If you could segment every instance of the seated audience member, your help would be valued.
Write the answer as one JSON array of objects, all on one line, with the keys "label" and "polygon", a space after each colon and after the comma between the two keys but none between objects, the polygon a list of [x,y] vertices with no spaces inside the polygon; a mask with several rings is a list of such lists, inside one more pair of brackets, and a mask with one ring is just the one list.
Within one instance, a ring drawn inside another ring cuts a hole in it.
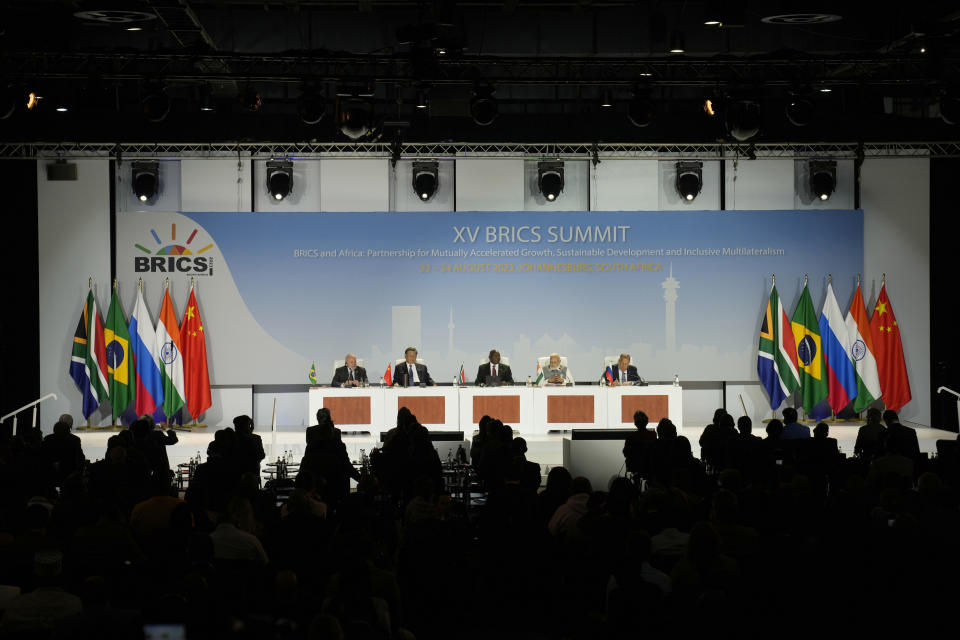
[{"label": "seated audience member", "polygon": [[5,604],[3,616],[0,620],[0,637],[11,638],[48,638],[61,621],[82,612],[81,599],[63,588],[63,554],[56,550],[44,550],[36,553],[34,557],[34,589],[12,598]]},{"label": "seated audience member", "polygon": [[882,443],[886,429],[881,421],[882,413],[880,409],[876,408],[869,408],[866,415],[867,422],[859,428],[854,449],[854,454],[866,460],[871,460],[880,452]]},{"label": "seated audience member", "polygon": [[548,529],[553,536],[563,541],[570,541],[578,536],[577,525],[580,520],[587,512],[587,505],[593,490],[590,481],[584,477],[576,477],[571,484],[571,495],[564,504],[558,507],[548,523]]},{"label": "seated audience member", "polygon": [[798,416],[797,410],[791,407],[787,407],[782,411],[784,424],[781,439],[786,440],[811,438],[810,428],[797,422]]},{"label": "seated audience member", "polygon": [[897,412],[888,409],[883,412],[883,420],[886,424],[887,428],[884,434],[884,442],[885,448],[889,451],[894,451],[914,460],[920,456],[918,438],[915,430],[900,423]]},{"label": "seated audience member", "polygon": [[644,473],[646,460],[652,445],[648,444],[658,439],[656,431],[647,429],[648,417],[642,410],[634,412],[634,424],[637,430],[626,437],[622,451],[625,459],[626,471],[632,473]]},{"label": "seated audience member", "polygon": [[247,498],[235,497],[228,502],[227,509],[216,528],[210,535],[213,544],[214,560],[245,560],[262,567],[267,565],[268,557],[259,539],[252,532],[255,528],[252,508]]},{"label": "seated audience member", "polygon": [[44,438],[41,447],[41,453],[52,471],[56,486],[60,486],[68,475],[82,471],[85,463],[85,459],[80,438],[71,432],[73,420],[69,414],[64,414],[53,428],[53,433]]},{"label": "seated audience member", "polygon": [[526,440],[521,437],[512,438],[510,443],[512,459],[507,473],[506,480],[508,484],[517,485],[525,493],[535,495],[541,484],[541,472],[539,464],[527,460],[526,455],[528,449]]},{"label": "seated audience member", "polygon": [[544,490],[537,495],[536,512],[536,521],[546,528],[557,508],[564,504],[571,495],[571,487],[573,479],[568,470],[561,466],[557,466],[550,469]]}]

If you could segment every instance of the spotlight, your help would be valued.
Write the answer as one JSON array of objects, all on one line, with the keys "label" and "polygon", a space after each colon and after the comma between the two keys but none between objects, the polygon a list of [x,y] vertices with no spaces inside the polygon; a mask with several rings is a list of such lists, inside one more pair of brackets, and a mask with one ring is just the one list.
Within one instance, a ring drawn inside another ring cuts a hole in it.
[{"label": "spotlight", "polygon": [[685,53],[685,35],[682,31],[674,29],[671,35],[670,47],[669,52],[673,54],[680,54]]},{"label": "spotlight", "polygon": [[316,124],[321,121],[326,112],[326,102],[322,93],[312,86],[305,86],[297,102],[297,109],[299,117],[304,124],[311,125]]},{"label": "spotlight", "polygon": [[428,109],[428,90],[425,88],[418,90],[417,97],[416,108],[419,109]]},{"label": "spotlight", "polygon": [[827,201],[836,188],[836,162],[827,160],[811,160],[808,164],[810,191],[822,201]]},{"label": "spotlight", "polygon": [[10,117],[15,112],[17,104],[17,98],[13,87],[9,85],[0,90],[0,120],[4,120]]},{"label": "spotlight", "polygon": [[604,89],[601,94],[601,101],[600,106],[604,108],[609,108],[613,106],[610,90]]},{"label": "spotlight", "polygon": [[367,100],[354,96],[340,98],[338,105],[337,121],[339,130],[348,138],[352,140],[357,140],[369,134],[372,129],[372,104]]},{"label": "spotlight", "polygon": [[439,165],[437,161],[419,161],[413,163],[412,174],[412,185],[415,192],[422,202],[429,201],[435,194],[439,187]]},{"label": "spotlight", "polygon": [[680,161],[676,163],[676,174],[675,187],[678,194],[687,202],[692,202],[699,194],[702,189],[702,161]]},{"label": "spotlight", "polygon": [[491,125],[498,115],[498,103],[494,97],[495,91],[494,87],[487,85],[478,85],[474,87],[473,95],[470,101],[470,114],[474,121],[477,125],[486,126]]},{"label": "spotlight", "polygon": [[154,198],[158,192],[159,188],[159,161],[139,161],[132,163],[132,185],[134,193],[140,202],[145,203]]},{"label": "spotlight", "polygon": [[27,98],[26,108],[29,110],[34,110],[38,108],[41,100],[43,99],[41,95],[31,91],[28,95]]},{"label": "spotlight", "polygon": [[199,110],[203,112],[211,112],[215,111],[215,104],[212,93],[212,87],[208,84],[203,84],[200,89]]},{"label": "spotlight", "polygon": [[795,126],[800,127],[809,125],[813,119],[815,111],[813,102],[802,93],[798,92],[790,92],[787,96],[787,101],[785,109],[785,113],[789,122]]},{"label": "spotlight", "polygon": [[642,128],[650,125],[655,117],[655,110],[654,105],[647,92],[640,91],[638,90],[628,105],[628,110],[627,115],[628,119],[634,126]]},{"label": "spotlight", "polygon": [[164,120],[169,113],[171,106],[170,100],[162,86],[157,87],[148,88],[141,102],[142,113],[147,120],[151,122],[160,122]]},{"label": "spotlight", "polygon": [[709,98],[705,99],[703,109],[706,114],[711,117],[714,117],[716,114],[714,103],[712,99]]},{"label": "spotlight", "polygon": [[243,108],[251,112],[257,112],[261,109],[263,104],[261,95],[253,85],[249,83],[247,83],[239,97],[239,100]]},{"label": "spotlight", "polygon": [[293,182],[293,162],[289,160],[271,160],[266,163],[267,170],[266,175],[267,189],[273,198],[278,201],[282,200],[292,192]]},{"label": "spotlight", "polygon": [[949,92],[944,92],[940,97],[939,102],[940,116],[943,121],[948,124],[953,125],[960,123],[960,99],[956,94]]},{"label": "spotlight", "polygon": [[728,107],[726,115],[726,126],[729,134],[739,141],[745,141],[753,137],[759,132],[761,119],[760,112],[760,106],[757,102],[750,100],[737,100]]},{"label": "spotlight", "polygon": [[558,198],[564,187],[564,163],[561,161],[542,161],[538,163],[538,188],[547,201],[553,202]]}]

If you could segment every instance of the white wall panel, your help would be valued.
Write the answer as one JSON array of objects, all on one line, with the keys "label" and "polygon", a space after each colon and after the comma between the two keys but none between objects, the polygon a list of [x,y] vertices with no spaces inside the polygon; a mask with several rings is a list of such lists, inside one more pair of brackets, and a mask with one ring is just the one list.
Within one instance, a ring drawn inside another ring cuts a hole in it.
[{"label": "white wall panel", "polygon": [[461,211],[522,211],[524,207],[524,160],[520,158],[458,158],[456,173],[456,210]]},{"label": "white wall panel", "polygon": [[749,160],[741,157],[737,160],[726,160],[726,210],[777,210],[794,209],[794,159],[785,158]]},{"label": "white wall panel", "polygon": [[589,161],[564,161],[564,189],[554,201],[548,201],[543,196],[538,187],[538,160],[524,160],[524,211],[585,211],[590,209],[589,185],[590,165]]},{"label": "white wall panel", "polygon": [[693,201],[687,201],[676,191],[677,160],[660,160],[658,164],[658,172],[659,210],[720,210],[720,166],[719,161],[704,161],[702,168],[702,190]]},{"label": "white wall panel", "polygon": [[[40,394],[57,393],[57,399],[45,402],[41,408],[41,424],[46,432],[52,431],[52,425],[61,413],[72,413],[77,425],[83,424],[82,411],[82,397],[68,374],[74,332],[88,291],[88,278],[93,277],[98,304],[103,314],[110,300],[110,207],[109,160],[105,159],[76,159],[78,177],[77,181],[47,181],[45,161],[38,161],[37,185],[38,191],[38,242],[40,250],[39,275]],[[96,413],[90,418],[98,425],[103,417]]]},{"label": "white wall panel", "polygon": [[181,175],[181,210],[189,212],[238,212],[251,210],[251,161],[249,157],[239,158],[185,158],[180,161]]},{"label": "white wall panel", "polygon": [[308,394],[305,387],[264,385],[254,387],[253,402],[253,417],[257,431],[261,433],[270,431],[274,402],[276,398],[276,418],[278,427],[300,427],[305,428],[316,421],[314,417],[308,422],[309,401]]},{"label": "white wall panel", "polygon": [[591,169],[592,178],[591,191],[591,210],[600,211],[634,211],[657,210],[659,206],[660,181],[659,174],[659,162],[655,160],[633,160],[605,159]]},{"label": "white wall panel", "polygon": [[350,212],[389,211],[389,172],[390,164],[388,159],[359,159],[325,158],[320,160],[321,211]]},{"label": "white wall panel", "polygon": [[212,406],[202,415],[202,422],[206,423],[210,429],[216,429],[233,426],[233,418],[239,415],[248,415],[253,416],[253,391],[252,386],[212,386],[211,391]]},{"label": "white wall panel", "polygon": [[887,290],[900,327],[913,399],[900,412],[902,419],[929,425],[931,417],[930,396],[930,252],[929,238],[930,196],[929,191],[930,171],[929,160],[922,158],[868,159],[861,168],[861,202],[864,213],[864,245],[865,265],[864,297],[871,315],[880,290],[882,273],[887,275]]},{"label": "white wall panel", "polygon": [[456,179],[455,175],[456,163],[452,160],[444,160],[438,161],[438,176],[439,182],[438,189],[430,200],[424,203],[413,190],[412,181],[413,160],[402,160],[397,162],[396,167],[391,169],[390,190],[390,206],[389,210],[401,212],[412,211],[454,211],[456,206]]}]

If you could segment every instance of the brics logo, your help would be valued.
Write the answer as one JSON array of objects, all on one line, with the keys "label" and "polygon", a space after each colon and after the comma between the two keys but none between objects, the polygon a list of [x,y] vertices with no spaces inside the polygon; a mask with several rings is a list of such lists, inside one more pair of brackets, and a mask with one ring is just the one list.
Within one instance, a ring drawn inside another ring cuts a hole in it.
[{"label": "brics logo", "polygon": [[150,232],[156,245],[153,250],[139,243],[135,243],[135,247],[148,255],[138,255],[134,257],[134,265],[136,273],[175,273],[197,275],[213,275],[213,257],[201,255],[214,247],[213,242],[199,248],[191,246],[198,232],[196,227],[188,236],[184,244],[177,244],[177,223],[171,223],[169,242],[165,243],[154,228]]}]

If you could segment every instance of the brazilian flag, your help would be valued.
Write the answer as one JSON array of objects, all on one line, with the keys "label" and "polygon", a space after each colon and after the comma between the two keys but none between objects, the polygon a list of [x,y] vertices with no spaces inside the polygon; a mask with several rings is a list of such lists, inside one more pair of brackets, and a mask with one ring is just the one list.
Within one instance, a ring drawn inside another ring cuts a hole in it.
[{"label": "brazilian flag", "polygon": [[809,415],[819,403],[827,399],[829,392],[827,373],[817,315],[806,283],[800,299],[791,320],[791,325],[796,345],[800,383],[800,390],[804,412]]},{"label": "brazilian flag", "polygon": [[133,355],[131,351],[130,336],[127,323],[117,293],[116,287],[114,287],[104,329],[104,340],[106,347],[108,390],[109,399],[112,406],[113,421],[116,425],[117,417],[121,414],[134,402],[136,393],[136,373]]},{"label": "brazilian flag", "polygon": [[316,385],[318,381],[317,377],[317,373],[315,367],[315,363],[312,363],[311,368],[308,374],[308,380],[312,383],[310,384]]}]

